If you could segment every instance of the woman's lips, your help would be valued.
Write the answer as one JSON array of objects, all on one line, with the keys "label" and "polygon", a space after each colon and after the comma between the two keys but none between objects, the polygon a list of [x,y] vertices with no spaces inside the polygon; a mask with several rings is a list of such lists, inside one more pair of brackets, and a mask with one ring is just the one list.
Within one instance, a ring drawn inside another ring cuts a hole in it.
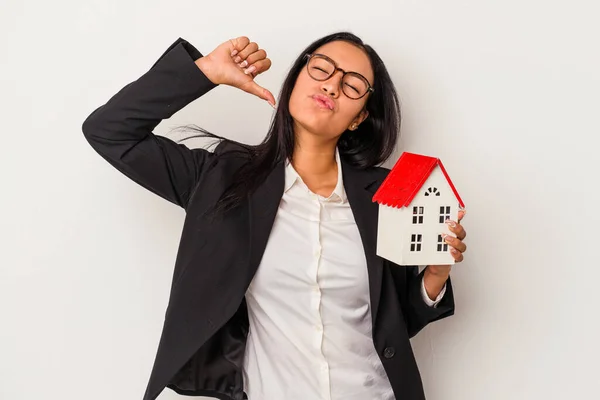
[{"label": "woman's lips", "polygon": [[323,95],[317,94],[318,95],[313,95],[312,97],[315,101],[319,107],[326,109],[333,110],[335,106],[335,104],[332,99],[328,97]]}]

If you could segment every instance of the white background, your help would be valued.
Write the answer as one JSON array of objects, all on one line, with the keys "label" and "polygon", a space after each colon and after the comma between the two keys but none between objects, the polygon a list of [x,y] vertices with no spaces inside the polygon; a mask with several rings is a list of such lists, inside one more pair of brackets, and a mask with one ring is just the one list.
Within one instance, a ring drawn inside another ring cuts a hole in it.
[{"label": "white background", "polygon": [[[429,326],[413,340],[429,400],[589,399],[598,397],[597,359],[600,353],[597,293],[600,275],[598,247],[599,208],[598,167],[600,72],[598,9],[595,1],[512,0],[296,1],[126,1],[122,0],[42,1],[2,0],[0,16],[0,108],[2,115],[0,224],[0,398],[10,400],[126,400],[142,398],[159,339],[184,212],[128,180],[96,154],[80,133],[83,120],[117,91],[146,72],[167,47],[181,35],[206,54],[228,38],[246,34],[266,49],[273,61],[272,70],[257,80],[276,94],[289,66],[305,45],[332,31],[350,29],[378,50],[392,74],[403,102],[402,149],[441,157],[466,204],[467,215],[463,221],[468,231],[466,261],[453,267],[457,315]],[[193,123],[238,140],[258,143],[266,132],[273,110],[264,102],[230,88],[219,87],[159,126],[159,135],[183,123]],[[167,389],[160,400],[180,398]]]}]

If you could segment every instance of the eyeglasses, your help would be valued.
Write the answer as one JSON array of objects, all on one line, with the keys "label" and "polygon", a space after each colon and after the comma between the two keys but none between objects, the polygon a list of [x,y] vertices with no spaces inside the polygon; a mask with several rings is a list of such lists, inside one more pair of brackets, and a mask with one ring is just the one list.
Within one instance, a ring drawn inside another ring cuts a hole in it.
[{"label": "eyeglasses", "polygon": [[374,89],[363,75],[356,72],[348,72],[338,67],[335,61],[324,55],[320,54],[307,54],[306,57],[308,59],[307,66],[308,73],[311,78],[318,81],[326,81],[335,74],[338,70],[344,73],[340,82],[342,92],[349,98],[357,100],[363,97],[368,93],[374,91]]}]

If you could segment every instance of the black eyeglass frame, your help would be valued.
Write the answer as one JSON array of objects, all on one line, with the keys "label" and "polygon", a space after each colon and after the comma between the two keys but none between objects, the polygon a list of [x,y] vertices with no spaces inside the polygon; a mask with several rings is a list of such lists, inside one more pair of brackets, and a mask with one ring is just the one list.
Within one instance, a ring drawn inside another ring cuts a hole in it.
[{"label": "black eyeglass frame", "polygon": [[[331,78],[337,71],[341,71],[343,75],[340,81],[340,90],[349,98],[354,100],[358,100],[362,98],[368,94],[374,92],[374,89],[371,85],[366,77],[359,73],[351,71],[346,71],[338,67],[337,63],[326,55],[317,53],[307,54],[304,56],[307,60],[306,65],[307,71],[310,77],[315,80],[320,81],[325,81]],[[348,96],[343,89],[343,85],[342,87],[344,77],[348,74],[355,76],[364,81],[368,85],[366,92],[358,98]],[[312,76],[309,69],[308,65],[312,57],[318,57],[322,58],[331,63],[334,67],[333,71],[327,78],[323,79],[317,79]]]}]

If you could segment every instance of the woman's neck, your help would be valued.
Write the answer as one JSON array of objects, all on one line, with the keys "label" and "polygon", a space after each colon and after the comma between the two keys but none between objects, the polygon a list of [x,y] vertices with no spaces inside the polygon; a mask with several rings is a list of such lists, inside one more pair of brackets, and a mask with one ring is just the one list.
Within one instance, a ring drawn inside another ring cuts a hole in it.
[{"label": "woman's neck", "polygon": [[297,136],[292,158],[292,165],[296,171],[310,190],[327,198],[334,189],[338,180],[338,169],[335,154],[337,142],[333,141],[325,142],[317,138],[313,138],[301,140]]}]

